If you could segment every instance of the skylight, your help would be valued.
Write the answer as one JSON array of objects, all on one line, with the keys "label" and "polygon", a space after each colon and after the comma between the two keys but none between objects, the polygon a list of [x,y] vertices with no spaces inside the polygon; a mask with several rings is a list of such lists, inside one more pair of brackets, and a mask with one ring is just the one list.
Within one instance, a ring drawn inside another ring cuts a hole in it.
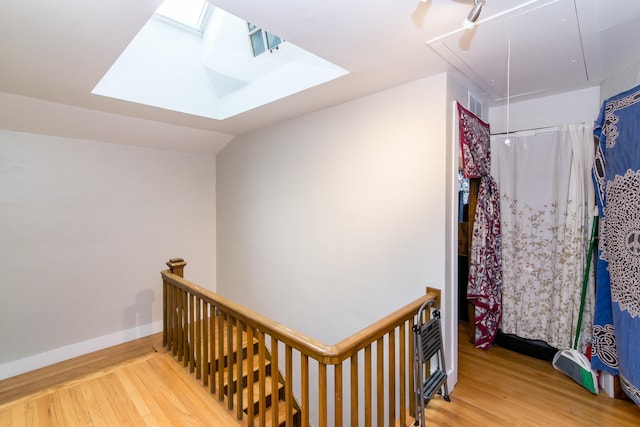
[{"label": "skylight", "polygon": [[156,11],[156,14],[162,17],[186,26],[199,32],[203,31],[206,24],[208,14],[211,5],[205,0],[165,0]]},{"label": "skylight", "polygon": [[[154,16],[144,26],[94,88],[91,93],[136,103],[219,120],[223,120],[343,76],[347,71],[271,33],[268,29],[255,27],[243,19],[201,0],[165,0]],[[259,38],[263,45],[257,48],[252,43]]]}]

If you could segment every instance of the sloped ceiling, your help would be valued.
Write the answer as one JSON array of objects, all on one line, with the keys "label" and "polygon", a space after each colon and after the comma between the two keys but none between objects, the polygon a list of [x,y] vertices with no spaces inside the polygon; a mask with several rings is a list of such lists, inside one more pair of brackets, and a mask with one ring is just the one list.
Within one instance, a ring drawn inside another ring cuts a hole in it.
[{"label": "sloped ceiling", "polygon": [[[4,129],[211,153],[215,153],[235,135],[251,131],[297,116],[441,72],[457,70],[473,81],[487,104],[503,102],[509,80],[510,97],[519,99],[595,85],[619,68],[640,59],[640,44],[636,43],[640,30],[640,0],[487,0],[476,29],[464,31],[460,25],[473,4],[472,0],[400,0],[375,2],[360,0],[278,0],[258,3],[247,0],[211,0],[212,3],[275,33],[303,48],[350,71],[349,75],[225,120],[213,120],[93,95],[91,91],[154,12],[161,0],[113,0],[109,2],[89,2],[85,0],[62,0],[37,2],[30,0],[3,0],[0,17],[0,127]],[[507,79],[508,39],[512,45]]]}]

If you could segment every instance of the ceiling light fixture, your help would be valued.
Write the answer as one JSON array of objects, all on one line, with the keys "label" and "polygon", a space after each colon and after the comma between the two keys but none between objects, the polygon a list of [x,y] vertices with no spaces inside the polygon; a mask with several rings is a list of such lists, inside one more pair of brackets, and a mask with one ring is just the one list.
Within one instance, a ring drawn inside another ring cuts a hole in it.
[{"label": "ceiling light fixture", "polygon": [[467,17],[463,22],[463,27],[466,29],[473,29],[475,26],[485,2],[484,0],[474,0],[474,5],[469,13]]}]

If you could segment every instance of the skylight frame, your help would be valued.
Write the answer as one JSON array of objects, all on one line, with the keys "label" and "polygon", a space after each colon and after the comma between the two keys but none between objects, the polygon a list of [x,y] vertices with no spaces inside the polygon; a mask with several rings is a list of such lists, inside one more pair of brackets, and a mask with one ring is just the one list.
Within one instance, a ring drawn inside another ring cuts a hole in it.
[{"label": "skylight frame", "polygon": [[285,41],[279,36],[269,32],[248,21],[246,21],[247,26],[250,46],[254,59],[268,52],[272,54],[274,50],[278,50],[280,45]]},{"label": "skylight frame", "polygon": [[[203,33],[207,26],[213,6],[207,0],[165,0],[156,11],[154,17],[181,28],[201,34]],[[189,9],[188,11],[185,7],[185,4]]]}]

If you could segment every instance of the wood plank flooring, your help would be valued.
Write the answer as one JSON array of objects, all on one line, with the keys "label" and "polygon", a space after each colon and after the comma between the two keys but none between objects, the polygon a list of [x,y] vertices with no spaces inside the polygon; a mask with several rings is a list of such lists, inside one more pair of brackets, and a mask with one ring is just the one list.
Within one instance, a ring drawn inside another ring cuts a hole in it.
[{"label": "wood plank flooring", "polygon": [[[94,369],[89,369],[91,355],[86,356],[6,380],[0,382],[0,427],[21,426],[108,426],[205,426],[236,427],[240,425],[197,380],[168,353],[162,351],[161,336],[153,336],[140,343],[130,343],[92,354],[95,361]],[[132,356],[126,357],[127,350],[131,350]]]},{"label": "wood plank flooring", "polygon": [[467,339],[466,326],[461,325],[459,332],[459,373],[458,384],[450,394],[451,402],[446,402],[439,396],[434,396],[425,411],[427,425],[434,426],[568,426],[584,427],[589,426],[640,426],[640,407],[627,400],[611,399],[601,391],[599,395],[594,395],[565,375],[553,368],[550,362],[533,358],[495,346],[486,351],[476,349]]},{"label": "wood plank flooring", "polygon": [[0,405],[43,390],[55,386],[82,378],[90,374],[95,374],[101,371],[116,368],[120,364],[125,364],[138,357],[164,351],[161,333],[149,336],[75,358],[71,360],[65,361],[40,369],[0,381]]},{"label": "wood plank flooring", "polygon": [[[156,335],[142,342],[140,349],[127,353],[125,344],[105,355],[105,351],[60,364],[55,369],[47,368],[0,382],[0,426],[219,426],[224,427],[241,425],[179,364],[170,355],[163,352]],[[434,397],[426,409],[427,425],[435,426],[640,426],[640,408],[629,401],[611,399],[602,394],[594,396],[560,372],[554,370],[549,362],[538,360],[495,346],[488,351],[477,350],[466,339],[466,330],[462,326],[460,332],[463,336],[459,344],[459,380],[448,404],[439,396]]]}]

